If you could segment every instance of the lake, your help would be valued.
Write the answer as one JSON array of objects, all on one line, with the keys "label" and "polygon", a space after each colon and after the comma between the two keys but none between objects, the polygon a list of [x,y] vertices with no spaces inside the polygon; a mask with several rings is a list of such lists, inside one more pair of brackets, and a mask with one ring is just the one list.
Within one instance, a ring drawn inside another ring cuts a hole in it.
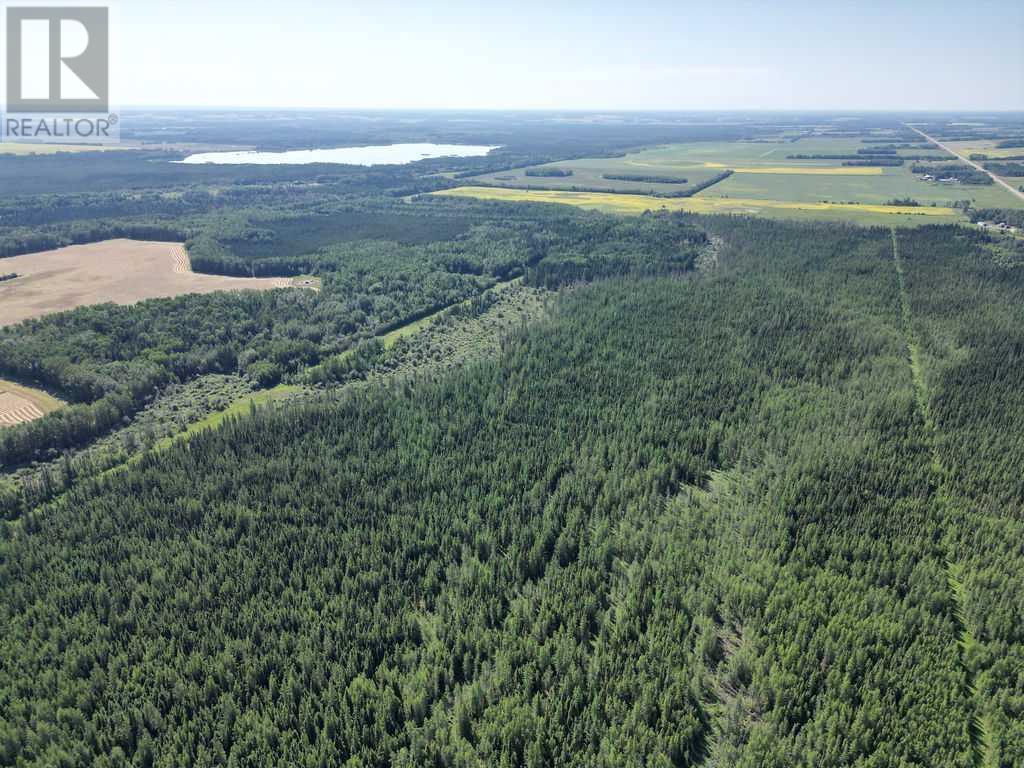
[{"label": "lake", "polygon": [[187,164],[295,164],[330,163],[368,166],[390,164],[406,164],[420,160],[444,157],[476,157],[486,155],[498,146],[463,145],[423,143],[285,151],[277,152],[245,151],[205,152],[191,155],[177,162]]}]

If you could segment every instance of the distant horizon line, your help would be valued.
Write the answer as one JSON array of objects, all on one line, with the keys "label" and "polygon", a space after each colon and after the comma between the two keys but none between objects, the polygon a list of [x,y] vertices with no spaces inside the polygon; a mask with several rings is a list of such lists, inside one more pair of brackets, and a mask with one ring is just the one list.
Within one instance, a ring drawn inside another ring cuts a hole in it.
[{"label": "distant horizon line", "polygon": [[347,112],[352,113],[381,112],[421,112],[428,113],[447,112],[496,113],[500,112],[543,113],[568,113],[591,114],[600,113],[623,114],[739,114],[762,113],[793,114],[809,113],[830,114],[889,114],[893,115],[928,114],[972,115],[985,114],[1024,114],[1024,106],[1013,108],[926,108],[916,109],[807,107],[803,108],[738,107],[722,108],[703,107],[699,108],[625,108],[600,107],[590,108],[571,107],[567,108],[545,107],[368,107],[233,105],[143,104],[121,105],[112,111],[155,110],[225,111]]}]

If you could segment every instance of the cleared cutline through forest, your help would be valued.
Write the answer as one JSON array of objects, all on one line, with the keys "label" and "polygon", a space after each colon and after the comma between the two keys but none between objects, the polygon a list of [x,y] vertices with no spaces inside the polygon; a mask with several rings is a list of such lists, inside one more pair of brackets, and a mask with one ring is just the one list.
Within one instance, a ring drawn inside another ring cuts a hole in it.
[{"label": "cleared cutline through forest", "polygon": [[[115,473],[139,461],[147,455],[165,450],[175,443],[188,439],[206,430],[218,428],[227,417],[244,415],[256,407],[271,407],[281,402],[298,400],[316,393],[300,384],[282,383],[272,387],[255,390],[233,400],[224,407],[207,413],[201,418],[185,425],[175,433],[167,435],[148,448],[132,453],[123,460],[98,472],[95,476],[102,477]],[[499,292],[524,283],[525,275],[518,276],[497,282],[472,298],[457,301],[424,313],[415,313],[402,322],[386,324],[371,337],[380,341],[385,348],[389,348],[402,338],[415,335],[458,306],[467,305],[475,299],[492,292]],[[709,245],[698,258],[695,267],[695,273],[703,273],[718,266],[718,252],[722,245],[722,239],[712,235]],[[180,255],[175,260],[175,271],[183,267],[189,269],[187,251],[182,247]],[[318,366],[309,366],[299,373],[307,373]],[[354,352],[354,347],[340,354],[344,356]],[[184,265],[181,260],[181,255],[187,261]]]},{"label": "cleared cutline through forest", "polygon": [[[271,405],[276,402],[299,399],[310,392],[299,386],[284,383],[268,389],[257,390],[233,401],[224,409],[212,412],[202,419],[187,426],[177,433],[164,438],[148,450],[136,453],[123,464],[107,469],[103,474],[116,471],[151,452],[163,450],[176,442],[187,439],[207,429],[217,428],[228,416],[242,415],[252,408]],[[440,308],[426,315],[415,315],[398,325],[389,324],[386,330],[377,333],[372,337],[381,341],[385,347],[392,346],[399,338],[414,335],[455,307],[466,303],[472,299],[458,301]],[[498,282],[479,295],[514,285],[522,281],[522,275],[508,280]]]},{"label": "cleared cutline through forest", "polygon": [[[76,479],[102,478],[109,477],[137,463],[147,456],[159,453],[182,441],[187,441],[205,431],[216,429],[227,419],[233,417],[244,418],[255,409],[273,407],[289,402],[295,402],[321,393],[302,384],[282,383],[272,387],[250,391],[230,401],[226,406],[207,412],[201,417],[184,425],[172,434],[166,434],[150,446],[131,453],[115,463],[93,473]],[[401,338],[415,335],[428,328],[445,314],[455,308],[472,302],[472,298],[447,305],[425,316],[415,315],[397,327],[390,325],[372,337],[382,342],[386,349],[391,347]],[[519,276],[498,283],[482,292],[481,296],[491,291],[507,289],[522,283],[523,277]],[[333,388],[335,392],[346,390],[357,382],[349,382]],[[63,489],[45,500],[51,501],[64,495],[68,489]],[[311,366],[302,370],[306,372],[317,366]],[[370,385],[368,381],[358,383]],[[451,357],[458,358],[457,352]]]},{"label": "cleared cutline through forest", "polygon": [[[938,451],[935,425],[931,413],[920,345],[913,328],[912,317],[904,267],[899,251],[896,229],[890,229],[894,265],[897,275],[903,331],[907,347],[917,407],[923,419],[925,436],[931,456],[932,472],[937,477],[933,499],[940,512],[944,526],[948,517],[949,497],[946,485],[948,476]],[[992,766],[992,732],[986,719],[982,716],[974,675],[965,662],[965,653],[976,641],[967,625],[965,607],[967,595],[960,577],[962,566],[954,562],[949,544],[942,542],[947,582],[954,609],[953,614],[958,640],[958,663],[963,671],[973,712],[968,728],[975,765],[984,768]]]},{"label": "cleared cutline through forest", "polygon": [[[188,425],[178,433],[164,438],[153,449],[160,450],[179,440],[186,439],[208,428],[214,428],[228,416],[243,413],[248,402],[252,407],[269,404],[277,400],[302,398],[302,390],[290,384],[281,384],[275,387],[250,393],[232,402],[224,409],[211,413],[198,422]],[[414,335],[434,322],[455,307],[466,304],[473,299],[467,299],[454,302],[424,315],[414,315],[397,325],[390,325],[372,337],[381,341],[385,348],[390,347],[401,338]],[[721,238],[712,235],[708,248],[698,257],[694,271],[704,273],[718,268],[718,254],[723,244]],[[479,294],[483,295],[492,291],[499,291],[523,282],[524,275],[497,282]],[[144,450],[129,459],[129,463],[149,452]],[[340,354],[352,354],[354,347]],[[120,467],[114,467],[106,472],[115,471]]]}]

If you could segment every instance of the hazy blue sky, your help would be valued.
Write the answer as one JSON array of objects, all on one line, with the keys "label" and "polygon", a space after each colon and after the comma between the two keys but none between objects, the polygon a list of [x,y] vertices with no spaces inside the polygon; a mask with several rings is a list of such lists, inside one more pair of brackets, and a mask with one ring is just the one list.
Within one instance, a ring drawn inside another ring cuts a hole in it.
[{"label": "hazy blue sky", "polygon": [[431,0],[361,2],[225,0],[122,0],[116,8],[115,96],[121,104],[381,108],[779,109],[1024,109],[1024,1],[1012,0],[989,2],[819,2],[785,1],[740,2],[520,0],[516,2]]}]

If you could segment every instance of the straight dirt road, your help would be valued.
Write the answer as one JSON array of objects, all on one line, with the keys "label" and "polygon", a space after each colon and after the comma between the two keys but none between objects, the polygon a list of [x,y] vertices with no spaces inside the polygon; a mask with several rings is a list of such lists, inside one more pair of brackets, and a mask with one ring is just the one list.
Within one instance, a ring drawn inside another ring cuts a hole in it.
[{"label": "straight dirt road", "polygon": [[979,164],[965,157],[951,148],[941,143],[913,126],[907,125],[907,127],[914,131],[930,142],[947,152],[953,155],[966,164],[990,176],[994,182],[1002,186],[1014,195],[1024,201],[1024,193],[1014,187],[1002,179],[992,173]]}]

